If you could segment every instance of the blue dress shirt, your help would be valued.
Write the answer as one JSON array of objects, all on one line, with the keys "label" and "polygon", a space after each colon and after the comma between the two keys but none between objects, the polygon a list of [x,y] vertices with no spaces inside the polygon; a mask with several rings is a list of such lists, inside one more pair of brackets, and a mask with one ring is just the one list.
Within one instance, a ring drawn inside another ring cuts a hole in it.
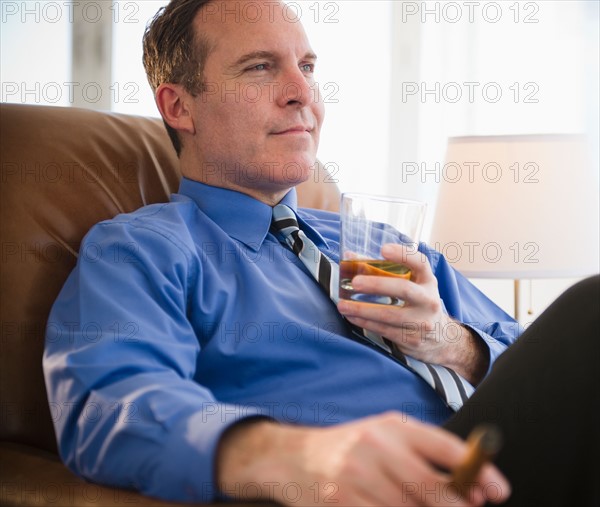
[{"label": "blue dress shirt", "polygon": [[[269,233],[272,208],[243,194],[184,179],[169,203],[151,205],[94,226],[82,242],[78,262],[54,305],[48,321],[44,369],[61,457],[74,472],[93,481],[130,488],[165,499],[209,501],[218,493],[214,480],[214,458],[219,438],[227,427],[243,418],[261,415],[283,422],[325,426],[393,409],[423,420],[439,425],[452,413],[427,383],[382,351],[353,340],[344,319],[295,254]],[[421,245],[439,282],[439,291],[448,314],[480,333],[489,348],[490,364],[521,332],[517,324],[456,271],[437,252]],[[331,259],[338,260],[339,214],[298,208],[294,189],[281,201],[296,210],[301,228]]]}]

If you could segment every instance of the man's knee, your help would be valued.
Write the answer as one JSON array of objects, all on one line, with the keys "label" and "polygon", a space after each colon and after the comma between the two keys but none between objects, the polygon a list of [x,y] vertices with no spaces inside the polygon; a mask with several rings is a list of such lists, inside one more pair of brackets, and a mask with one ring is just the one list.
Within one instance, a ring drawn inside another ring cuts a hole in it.
[{"label": "man's knee", "polygon": [[[565,292],[565,296],[570,295],[568,296],[587,301],[596,301],[597,303],[600,296],[600,275],[594,275],[579,282],[574,285]],[[596,309],[598,309],[598,305],[596,305]]]},{"label": "man's knee", "polygon": [[571,287],[560,296],[554,304],[566,310],[574,317],[581,315],[587,317],[585,320],[591,318],[597,322],[600,320],[600,275],[596,275],[585,279],[577,283]]}]

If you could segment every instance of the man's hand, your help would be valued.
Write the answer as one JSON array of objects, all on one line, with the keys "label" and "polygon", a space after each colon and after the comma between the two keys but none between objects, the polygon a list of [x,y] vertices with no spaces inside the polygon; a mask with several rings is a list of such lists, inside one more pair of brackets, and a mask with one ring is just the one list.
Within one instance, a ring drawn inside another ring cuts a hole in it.
[{"label": "man's hand", "polygon": [[217,482],[222,491],[238,498],[269,499],[285,505],[390,506],[409,505],[452,505],[456,507],[481,505],[488,501],[499,503],[506,500],[510,494],[510,487],[500,472],[491,464],[485,464],[465,499],[451,486],[449,473],[441,470],[452,470],[465,458],[467,445],[454,435],[442,429],[420,423],[402,414],[391,412],[328,428],[312,428],[281,425],[265,420],[243,422],[229,430],[221,442],[217,462]]},{"label": "man's hand", "polygon": [[454,321],[445,313],[439,295],[437,282],[426,256],[402,245],[388,244],[381,249],[384,258],[407,266],[412,269],[411,280],[393,277],[357,276],[352,280],[353,287],[359,292],[389,296],[404,301],[404,306],[374,304],[341,300],[338,305],[339,311],[353,324],[376,333],[394,342],[402,352],[415,358],[426,362],[443,365],[454,370],[474,385],[478,384],[487,370],[489,359],[485,345],[481,340],[465,327]]}]

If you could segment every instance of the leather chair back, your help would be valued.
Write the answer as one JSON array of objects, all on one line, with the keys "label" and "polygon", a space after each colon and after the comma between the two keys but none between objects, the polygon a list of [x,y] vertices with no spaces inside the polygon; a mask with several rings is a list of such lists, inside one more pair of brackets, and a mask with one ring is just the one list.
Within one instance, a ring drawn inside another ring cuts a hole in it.
[{"label": "leather chair back", "polygon": [[81,239],[94,223],[149,203],[164,201],[178,186],[179,176],[177,159],[160,121],[77,109],[2,104],[0,117],[1,189],[1,313],[2,339],[0,353],[0,399],[2,404],[0,422],[0,440],[26,444],[55,452],[56,448],[52,417],[61,417],[68,407],[48,406],[41,367],[46,321],[52,304],[68,275],[75,265]]},{"label": "leather chair back", "polygon": [[[81,239],[94,223],[138,208],[143,205],[168,200],[169,194],[177,190],[180,178],[179,164],[161,120],[71,108],[0,104],[1,214],[0,221],[1,255],[1,293],[0,306],[1,328],[0,359],[0,440],[22,444],[56,452],[52,417],[63,417],[68,407],[48,406],[41,364],[47,318],[52,304],[76,261]],[[297,188],[301,206],[336,210],[339,205],[339,193],[335,184],[324,184],[329,178],[320,165],[311,180]],[[85,252],[92,256],[100,252]]]}]

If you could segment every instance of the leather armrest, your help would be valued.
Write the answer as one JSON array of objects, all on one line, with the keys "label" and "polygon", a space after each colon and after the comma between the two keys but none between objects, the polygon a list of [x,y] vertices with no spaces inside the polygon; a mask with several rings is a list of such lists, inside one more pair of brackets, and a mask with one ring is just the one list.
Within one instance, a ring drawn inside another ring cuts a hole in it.
[{"label": "leather armrest", "polygon": [[[145,507],[171,507],[191,504],[161,501],[144,496],[132,491],[107,487],[87,482],[76,476],[62,464],[56,455],[33,447],[5,442],[0,442],[0,461],[2,465],[0,472],[0,505],[8,507],[111,507],[115,506],[128,507],[136,506]],[[274,507],[273,503],[227,503],[233,507]],[[192,504],[207,506],[208,504]]]},{"label": "leather armrest", "polygon": [[105,487],[86,482],[66,468],[55,455],[35,448],[17,444],[2,442],[0,446],[0,460],[3,464],[0,474],[1,493],[0,504],[7,506],[35,507],[40,506],[67,506],[71,507],[86,506],[128,506],[135,505],[157,507],[165,507],[171,505],[182,505],[178,503],[168,503],[145,497],[130,491]]}]

